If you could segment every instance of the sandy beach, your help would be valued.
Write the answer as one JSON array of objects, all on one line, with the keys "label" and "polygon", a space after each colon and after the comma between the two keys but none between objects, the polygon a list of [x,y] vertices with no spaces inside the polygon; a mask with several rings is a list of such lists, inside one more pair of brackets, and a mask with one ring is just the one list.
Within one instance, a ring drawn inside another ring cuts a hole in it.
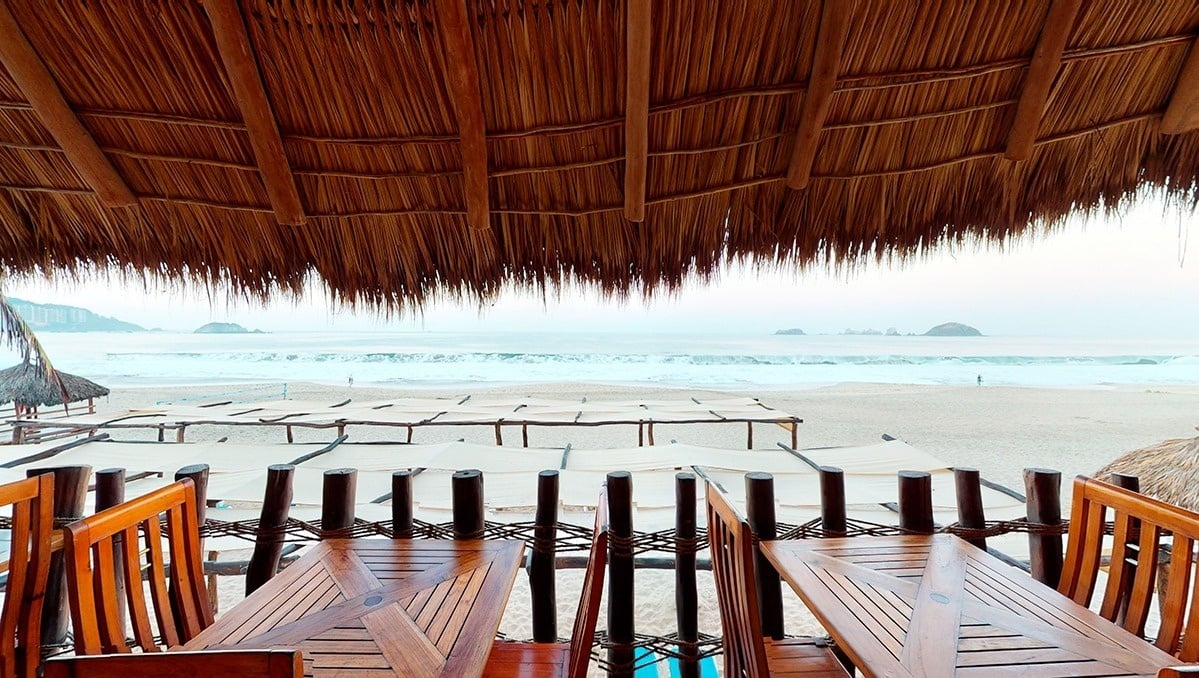
[{"label": "sandy beach", "polygon": [[[678,400],[690,397],[754,396],[773,407],[803,418],[799,439],[801,448],[869,444],[888,433],[953,465],[979,468],[983,477],[1022,490],[1022,468],[1041,467],[1061,470],[1066,491],[1073,475],[1092,472],[1122,453],[1170,438],[1194,436],[1199,413],[1194,409],[1199,386],[1127,386],[1078,389],[1051,389],[978,386],[959,387],[877,384],[845,384],[805,390],[762,390],[731,392],[633,387],[593,384],[531,384],[494,389],[409,390],[293,383],[287,386],[288,397],[297,400],[338,401],[479,394],[608,400],[645,399]],[[673,572],[637,570],[637,630],[663,634],[675,630]],[[635,447],[637,431],[630,426],[531,429],[531,446],[572,445],[582,448]],[[98,406],[100,411],[119,411],[182,398],[197,405],[205,394],[217,394],[245,386],[207,385],[169,388],[120,388]],[[656,439],[743,450],[745,446],[745,426],[709,425],[661,426]],[[282,428],[195,426],[187,430],[188,441],[216,440],[226,436],[237,442],[283,442]],[[501,631],[514,638],[530,637],[527,577],[518,575]],[[494,443],[490,427],[418,428],[413,442],[425,443],[459,439],[486,444]],[[581,578],[578,571],[559,572],[559,629],[565,634],[573,617]],[[700,572],[700,630],[718,634],[719,624],[710,574]],[[820,633],[820,629],[789,590],[785,590],[788,633]],[[772,448],[789,438],[783,430],[763,424],[755,429],[755,448]],[[238,576],[220,579],[221,606],[225,610],[241,598],[243,583]],[[401,430],[358,427],[350,430],[353,440],[402,440]],[[332,431],[296,429],[296,442],[330,440]],[[113,437],[142,440],[155,434],[146,431],[118,431]]]}]

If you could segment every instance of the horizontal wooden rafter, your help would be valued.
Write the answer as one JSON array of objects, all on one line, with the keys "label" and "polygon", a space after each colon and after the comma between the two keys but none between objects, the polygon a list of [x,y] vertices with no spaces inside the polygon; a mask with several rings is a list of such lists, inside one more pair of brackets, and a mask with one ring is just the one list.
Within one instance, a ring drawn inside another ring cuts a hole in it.
[{"label": "horizontal wooden rafter", "polygon": [[627,7],[626,56],[625,166],[624,188],[625,216],[629,221],[640,222],[644,220],[648,161],[648,135],[650,100],[650,70],[652,29],[650,0],[630,0]]},{"label": "horizontal wooden rafter", "polygon": [[807,186],[824,124],[827,118],[837,77],[840,67],[842,50],[849,27],[850,3],[844,0],[824,0],[812,64],[811,74],[804,97],[799,128],[797,132],[787,176],[788,188],[799,189]]},{"label": "horizontal wooden rafter", "polygon": [[441,35],[444,45],[449,91],[458,122],[463,168],[463,179],[468,226],[473,229],[481,230],[490,228],[486,134],[478,69],[475,59],[474,44],[467,18],[468,10],[465,0],[448,0],[438,4]]},{"label": "horizontal wooden rafter", "polygon": [[28,40],[5,0],[0,0],[0,59],[40,120],[61,148],[76,171],[107,207],[123,207],[136,204],[136,198],[123,179],[102,151],[89,131],[83,126],[63,95],[57,83]]},{"label": "horizontal wooden rafter", "polygon": [[1172,96],[1162,119],[1160,131],[1166,134],[1179,134],[1199,129],[1199,38],[1192,45],[1176,82]]},{"label": "horizontal wooden rafter", "polygon": [[1005,156],[1008,160],[1017,161],[1025,160],[1031,156],[1037,135],[1053,82],[1059,71],[1067,40],[1081,4],[1081,0],[1054,0],[1049,10],[1024,80],[1013,124],[1009,132]]},{"label": "horizontal wooden rafter", "polygon": [[267,193],[279,224],[302,225],[306,220],[294,178],[291,172],[275,117],[268,99],[242,16],[235,0],[205,0],[205,8],[211,22],[216,43],[235,99],[242,115]]}]

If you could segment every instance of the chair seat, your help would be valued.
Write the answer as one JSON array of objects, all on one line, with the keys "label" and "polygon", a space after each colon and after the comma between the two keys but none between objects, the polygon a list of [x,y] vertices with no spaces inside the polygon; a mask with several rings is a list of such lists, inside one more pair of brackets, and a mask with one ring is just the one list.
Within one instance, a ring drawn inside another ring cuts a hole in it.
[{"label": "chair seat", "polygon": [[765,644],[767,660],[772,678],[778,676],[801,676],[805,678],[844,678],[850,675],[829,646],[812,638],[789,638],[780,640],[766,639]]},{"label": "chair seat", "polygon": [[570,643],[528,643],[494,642],[483,671],[483,676],[496,678],[509,677],[534,678],[566,675],[570,654]]}]

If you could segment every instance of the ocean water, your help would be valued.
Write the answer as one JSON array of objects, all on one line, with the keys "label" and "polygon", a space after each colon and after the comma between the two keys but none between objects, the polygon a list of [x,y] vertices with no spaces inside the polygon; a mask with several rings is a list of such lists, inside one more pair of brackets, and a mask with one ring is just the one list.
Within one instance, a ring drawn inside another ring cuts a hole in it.
[{"label": "ocean water", "polygon": [[1199,340],[1136,340],[986,337],[786,336],[777,335],[537,332],[459,333],[409,331],[384,333],[340,333],[334,332],[209,335],[174,333],[45,333],[40,337],[58,368],[110,386],[299,381],[388,385],[410,388],[553,382],[589,382],[709,388],[806,388],[842,382],[971,385],[981,376],[985,385],[1092,387],[1115,384],[1199,384]]}]

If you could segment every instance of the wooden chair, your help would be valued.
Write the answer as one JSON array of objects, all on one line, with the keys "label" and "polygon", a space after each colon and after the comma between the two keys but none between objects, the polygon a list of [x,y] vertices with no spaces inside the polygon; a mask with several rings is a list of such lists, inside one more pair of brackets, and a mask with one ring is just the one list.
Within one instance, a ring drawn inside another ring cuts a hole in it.
[{"label": "wooden chair", "polygon": [[1186,662],[1199,661],[1199,597],[1195,597],[1190,585],[1194,550],[1199,539],[1199,514],[1084,476],[1078,476],[1074,482],[1068,545],[1058,590],[1078,603],[1089,606],[1093,597],[1104,547],[1105,522],[1111,519],[1115,527],[1111,545],[1110,567],[1099,614],[1137,635],[1144,636],[1146,620],[1153,597],[1163,538],[1169,539],[1172,544],[1156,646]]},{"label": "wooden chair", "polygon": [[3,600],[0,604],[0,678],[35,678],[40,660],[40,633],[43,599],[47,585],[53,527],[53,474],[43,474],[36,477],[0,485],[0,506],[12,506],[9,554],[7,562],[0,564],[0,572],[7,571]]},{"label": "wooden chair", "polygon": [[723,649],[726,677],[764,678],[770,676],[797,674],[812,678],[850,676],[829,645],[812,638],[764,639],[757,597],[752,532],[748,523],[732,505],[723,491],[713,483],[707,484],[708,535],[723,632]]},{"label": "wooden chair", "polygon": [[46,661],[44,678],[129,678],[135,676],[169,676],[173,678],[207,678],[213,676],[235,676],[241,678],[301,678],[304,674],[302,654],[299,650],[240,650],[125,654],[58,658]]},{"label": "wooden chair", "polygon": [[[119,545],[128,612],[136,646],[149,653],[185,643],[213,623],[203,572],[194,487],[189,478],[70,524],[66,529],[67,586],[74,632],[75,652],[81,656],[131,651],[119,602],[115,575],[114,536],[122,536]],[[142,579],[148,580],[159,636],[154,637]],[[170,557],[169,577],[166,570],[160,515],[165,513]]]},{"label": "wooden chair", "polygon": [[495,678],[517,676],[525,678],[548,677],[584,678],[587,674],[593,640],[598,618],[606,571],[608,547],[608,518],[606,491],[601,493],[596,511],[592,543],[580,598],[569,643],[528,643],[494,642],[482,675]]}]

